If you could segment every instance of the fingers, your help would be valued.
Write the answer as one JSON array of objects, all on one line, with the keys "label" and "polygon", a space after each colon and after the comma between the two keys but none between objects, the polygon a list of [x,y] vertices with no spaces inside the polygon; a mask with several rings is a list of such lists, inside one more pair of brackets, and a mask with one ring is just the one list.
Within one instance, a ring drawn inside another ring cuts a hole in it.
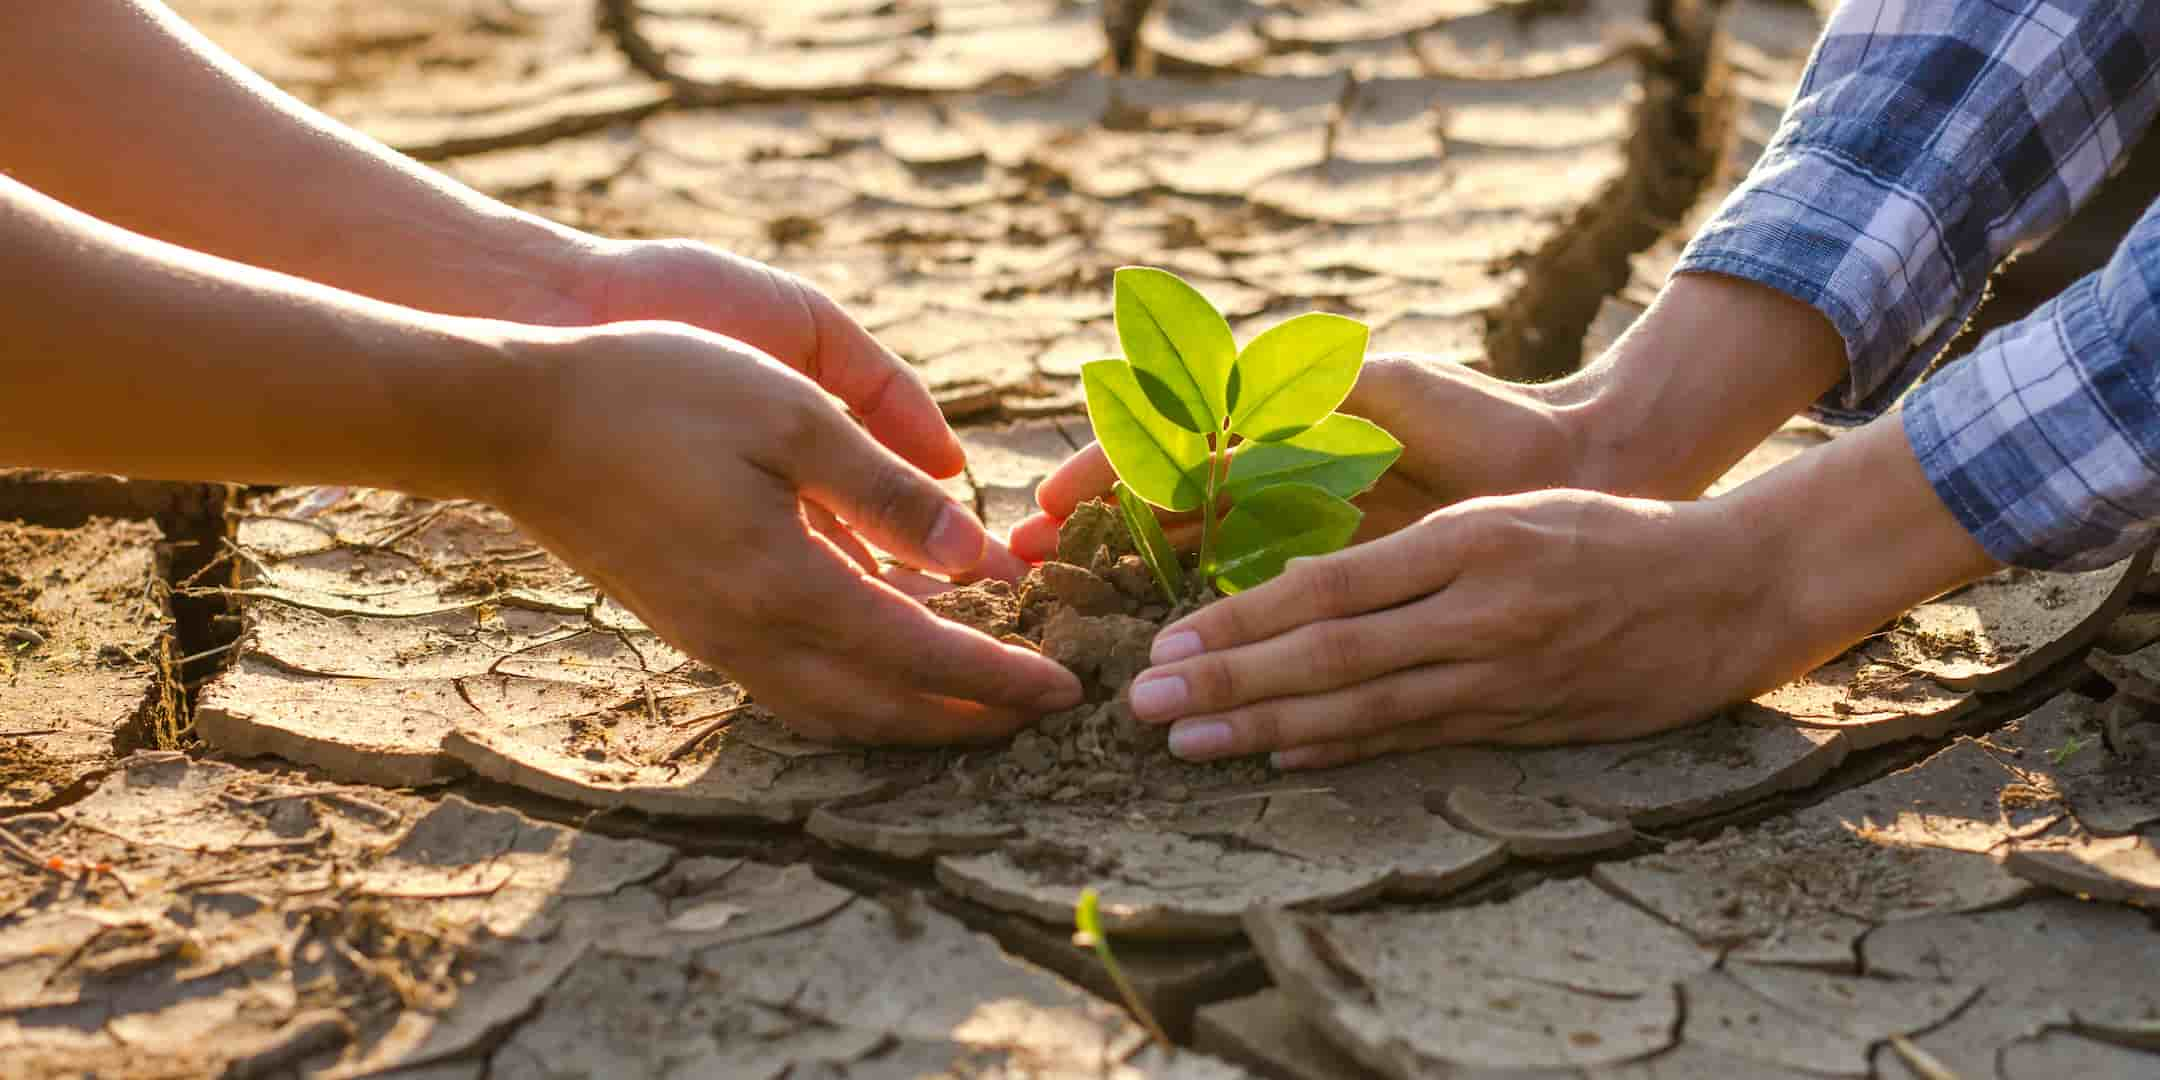
[{"label": "fingers", "polygon": [[1080,504],[1090,499],[1109,498],[1117,477],[1100,444],[1092,443],[1060,464],[1037,488],[1037,502],[1051,518],[1061,521],[1070,516]]},{"label": "fingers", "polygon": [[808,524],[852,561],[869,573],[876,574],[880,569],[876,555],[829,511],[814,503],[805,503],[802,508]]},{"label": "fingers", "polygon": [[887,584],[913,599],[920,601],[951,591],[954,587],[953,583],[926,575],[914,570],[903,567],[892,567],[882,571],[878,576]]},{"label": "fingers", "polygon": [[828,741],[880,745],[926,745],[994,740],[1011,734],[1030,721],[1030,713],[919,693],[905,686],[876,678],[831,655],[804,654],[762,665],[757,684],[746,687],[794,731],[805,736]]},{"label": "fingers", "polygon": [[1369,358],[1360,370],[1357,379],[1339,411],[1371,420],[1385,428],[1397,431],[1394,422],[1415,417],[1421,399],[1428,397],[1430,384],[1436,373],[1409,356],[1397,354]]},{"label": "fingers", "polygon": [[1383,734],[1415,723],[1450,742],[1469,742],[1489,738],[1493,731],[1486,723],[1464,724],[1457,719],[1472,717],[1498,685],[1499,668],[1488,662],[1438,664],[1409,669],[1334,691],[1268,700],[1225,712],[1189,717],[1174,725],[1168,738],[1171,751],[1185,760],[1200,761],[1284,750],[1312,744],[1340,743]]},{"label": "fingers", "polygon": [[1030,650],[1011,646],[935,615],[897,590],[858,572],[828,550],[802,544],[794,557],[769,558],[757,570],[770,605],[758,622],[762,632],[779,634],[802,650],[840,657],[878,678],[916,692],[1044,713],[1077,704],[1083,695],[1078,680],[1062,666]]},{"label": "fingers", "polygon": [[1319,621],[1246,646],[1209,652],[1147,670],[1133,682],[1130,705],[1136,717],[1149,723],[1165,723],[1182,716],[1220,712],[1277,697],[1335,690],[1421,664],[1464,658],[1451,647],[1451,617],[1432,598],[1363,616]]},{"label": "fingers", "polygon": [[784,407],[795,411],[780,424],[784,434],[774,446],[759,448],[767,467],[791,478],[805,496],[834,512],[855,531],[911,565],[952,574],[973,572],[982,563],[990,541],[981,523],[926,475],[844,418],[843,414],[804,394],[804,399]]},{"label": "fingers", "polygon": [[[1387,754],[1413,751],[1448,744],[1450,735],[1445,731],[1422,725],[1417,725],[1365,738],[1332,743],[1309,744],[1273,753],[1270,761],[1275,768],[1286,771],[1296,771],[1332,768]],[[1471,728],[1482,727],[1495,728],[1505,726],[1502,718],[1485,716],[1463,717],[1462,726]]]},{"label": "fingers", "polygon": [[1031,563],[1043,562],[1055,557],[1058,551],[1058,536],[1062,521],[1045,514],[1037,514],[1023,520],[1012,529],[1008,539],[1009,550],[1017,557]]},{"label": "fingers", "polygon": [[1312,743],[1272,752],[1271,764],[1280,770],[1295,771],[1337,767],[1370,758],[1440,746],[1479,743],[1499,745],[1535,746],[1584,741],[1607,741],[1648,733],[1627,725],[1600,721],[1595,718],[1515,711],[1475,711],[1434,718],[1373,735],[1336,742]]},{"label": "fingers", "polygon": [[984,552],[976,568],[966,576],[965,580],[997,579],[1016,583],[1024,577],[1029,569],[1029,561],[1016,554],[1008,545],[993,536],[987,541]]},{"label": "fingers", "polygon": [[1203,653],[1230,649],[1274,637],[1309,623],[1361,614],[1405,603],[1443,587],[1454,575],[1453,522],[1429,518],[1423,525],[1325,556],[1294,559],[1279,578],[1215,603],[1165,629],[1156,637],[1150,661],[1161,666]]},{"label": "fingers", "polygon": [[873,437],[903,458],[936,478],[956,475],[965,467],[965,453],[919,373],[882,345],[825,294],[792,275],[768,268],[778,282],[781,292],[803,307],[816,330],[814,353],[795,365],[825,389],[841,399],[864,423]]}]

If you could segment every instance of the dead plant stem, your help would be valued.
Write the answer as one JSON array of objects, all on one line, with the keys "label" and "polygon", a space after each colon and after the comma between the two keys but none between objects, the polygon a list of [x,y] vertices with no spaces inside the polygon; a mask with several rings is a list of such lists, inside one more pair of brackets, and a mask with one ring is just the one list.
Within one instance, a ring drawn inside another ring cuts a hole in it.
[{"label": "dead plant stem", "polygon": [[716,714],[663,755],[662,761],[671,762],[686,756],[708,737],[730,725],[741,715],[756,707],[753,703],[746,702],[725,709]]}]

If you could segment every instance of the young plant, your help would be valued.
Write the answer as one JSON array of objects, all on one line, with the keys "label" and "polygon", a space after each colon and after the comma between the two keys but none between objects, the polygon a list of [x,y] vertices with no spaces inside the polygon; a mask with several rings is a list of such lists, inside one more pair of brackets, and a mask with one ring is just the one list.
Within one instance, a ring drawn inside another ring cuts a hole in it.
[{"label": "young plant", "polygon": [[2082,752],[2091,745],[2093,738],[2089,736],[2071,736],[2059,747],[2047,752],[2053,764],[2059,767]]},{"label": "young plant", "polygon": [[1276,577],[1290,558],[1328,553],[1348,544],[1363,516],[1348,500],[1370,488],[1401,454],[1401,443],[1374,423],[1334,412],[1355,384],[1369,338],[1369,328],[1352,319],[1320,312],[1298,316],[1268,329],[1239,350],[1224,317],[1192,286],[1160,268],[1125,267],[1115,274],[1114,311],[1124,358],[1089,362],[1082,371],[1088,411],[1096,436],[1119,478],[1118,495],[1140,551],[1173,604],[1180,598],[1181,569],[1151,512],[1139,510],[1140,501],[1173,512],[1200,514],[1199,572],[1227,595]]},{"label": "young plant", "polygon": [[1131,1011],[1164,1049],[1172,1048],[1172,1042],[1124,974],[1111,949],[1107,935],[1102,932],[1098,911],[1099,898],[1096,889],[1083,888],[1075,908],[1075,932],[1072,939],[1076,946],[1092,949]]}]

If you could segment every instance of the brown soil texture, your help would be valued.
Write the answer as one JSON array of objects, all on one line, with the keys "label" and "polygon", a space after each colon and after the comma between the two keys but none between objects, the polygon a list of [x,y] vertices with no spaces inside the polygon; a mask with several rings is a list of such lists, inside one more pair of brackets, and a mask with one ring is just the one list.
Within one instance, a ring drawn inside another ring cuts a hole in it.
[{"label": "brown soil texture", "polygon": [[931,599],[932,610],[992,635],[1028,645],[1064,665],[1081,679],[1087,702],[1044,718],[1001,751],[968,764],[993,798],[1039,800],[1112,809],[1139,797],[1180,803],[1205,790],[1264,781],[1271,773],[1259,760],[1194,765],[1177,759],[1166,750],[1167,727],[1139,723],[1129,711],[1129,685],[1146,666],[1154,636],[1163,627],[1207,602],[1214,593],[1194,573],[1186,575],[1194,593],[1173,606],[1139,556],[1121,514],[1107,502],[1089,501],[1060,527],[1058,558],[1033,569],[1017,587],[996,581],[973,584]]},{"label": "brown soil texture", "polygon": [[76,528],[59,529],[0,522],[0,811],[45,804],[109,766],[119,749],[170,742],[178,735],[179,705],[167,670],[171,627],[158,528],[150,523],[95,520]]}]

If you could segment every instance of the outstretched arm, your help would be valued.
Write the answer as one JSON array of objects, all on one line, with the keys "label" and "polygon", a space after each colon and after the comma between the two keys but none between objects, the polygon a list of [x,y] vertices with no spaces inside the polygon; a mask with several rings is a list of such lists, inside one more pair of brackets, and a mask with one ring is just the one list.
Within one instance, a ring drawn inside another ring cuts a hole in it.
[{"label": "outstretched arm", "polygon": [[628,323],[588,329],[550,329],[418,312],[168,245],[99,222],[0,176],[0,426],[0,461],[158,477],[367,484],[491,501],[668,639],[739,682],[808,734],[893,743],[1001,736],[1025,722],[1029,710],[1065,708],[1079,699],[1078,683],[1058,664],[936,617],[878,580],[820,525],[833,519],[918,565],[963,574],[984,561],[983,527],[926,475],[874,440],[808,378],[741,342],[676,324]]},{"label": "outstretched arm", "polygon": [[0,94],[11,104],[0,112],[0,170],[79,210],[147,236],[421,310],[531,322],[573,323],[579,306],[581,234],[500,204],[401,156],[285,94],[226,55],[157,0],[72,0],[64,4],[0,4]]},{"label": "outstretched arm", "polygon": [[[934,476],[957,474],[964,454],[917,373],[879,344],[822,291],[791,274],[694,243],[605,241],[504,205],[402,156],[276,89],[226,55],[156,0],[72,0],[67,4],[0,3],[0,121],[0,171],[80,210],[146,236],[418,310],[545,325],[588,326],[635,319],[680,322],[740,340],[812,376],[854,407],[874,436]],[[1014,574],[1018,568],[1003,554],[992,572]]]}]

